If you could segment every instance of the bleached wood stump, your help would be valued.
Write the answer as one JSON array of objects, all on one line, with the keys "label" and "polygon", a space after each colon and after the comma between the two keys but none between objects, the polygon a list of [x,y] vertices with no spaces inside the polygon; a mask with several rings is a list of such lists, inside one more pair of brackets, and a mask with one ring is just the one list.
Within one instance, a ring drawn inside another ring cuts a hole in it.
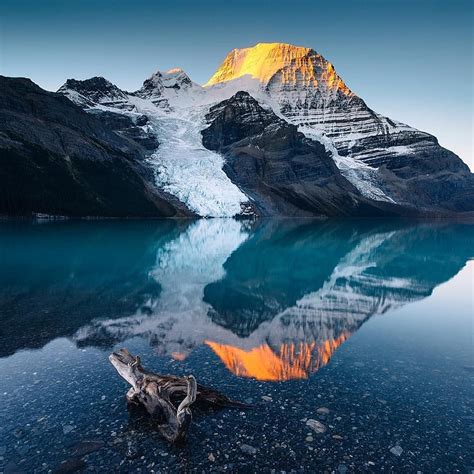
[{"label": "bleached wood stump", "polygon": [[196,401],[201,402],[206,405],[218,407],[245,407],[245,404],[230,399],[221,393],[208,387],[198,384],[193,376],[180,377],[171,375],[162,375],[147,371],[143,367],[139,356],[134,356],[125,348],[111,354],[108,358],[117,371],[131,386],[125,397],[128,403],[142,405],[151,417],[157,421],[157,427],[161,434],[170,442],[174,443],[185,440],[192,418],[191,405]]}]

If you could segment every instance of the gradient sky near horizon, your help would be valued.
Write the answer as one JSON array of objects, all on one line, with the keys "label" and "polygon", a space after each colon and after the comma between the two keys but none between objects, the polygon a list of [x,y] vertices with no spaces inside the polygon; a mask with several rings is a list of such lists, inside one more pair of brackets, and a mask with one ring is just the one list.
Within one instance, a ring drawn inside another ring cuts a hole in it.
[{"label": "gradient sky near horizon", "polygon": [[195,82],[205,83],[232,48],[250,46],[259,42],[284,42],[311,47],[331,61],[348,86],[378,112],[436,135],[442,145],[454,151],[474,170],[472,134],[473,78],[473,4],[471,0],[342,0],[335,2],[313,0],[241,0],[232,2],[219,0],[134,0],[3,0],[0,4],[0,73],[9,76],[26,76],[47,90],[55,90],[68,78],[84,79],[98,75],[105,77],[123,89],[136,90],[153,72],[178,66],[183,68]]}]

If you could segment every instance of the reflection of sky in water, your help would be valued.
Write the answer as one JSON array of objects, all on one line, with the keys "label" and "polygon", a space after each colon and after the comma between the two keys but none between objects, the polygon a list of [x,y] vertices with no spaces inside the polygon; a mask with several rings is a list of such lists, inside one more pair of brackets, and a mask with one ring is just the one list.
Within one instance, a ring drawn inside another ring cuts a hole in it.
[{"label": "reflection of sky in water", "polygon": [[[371,459],[379,468],[405,470],[421,467],[463,468],[470,464],[468,442],[461,437],[472,415],[471,399],[473,365],[472,329],[473,227],[459,224],[316,223],[274,222],[243,224],[235,221],[203,220],[189,223],[74,223],[37,226],[8,224],[1,236],[0,325],[2,392],[0,444],[0,467],[27,471],[53,468],[66,458],[82,459],[89,468],[125,466],[132,470],[151,462],[170,469],[209,468],[208,453],[229,452],[217,464],[233,463],[235,468],[246,469],[238,446],[243,441],[271,454],[256,462],[262,469],[318,466],[331,470],[350,463],[342,457],[350,451],[361,469]],[[172,451],[147,431],[132,424],[122,402],[125,387],[106,360],[110,348],[124,346],[141,355],[145,366],[161,372],[192,373],[202,382],[221,388],[232,397],[255,401],[260,408],[243,416],[227,411],[194,420],[194,446],[185,452]],[[328,426],[327,434],[313,442],[305,441],[310,430],[301,420],[316,417],[317,406],[329,406],[330,414],[320,420]],[[125,457],[127,444],[137,442],[146,453],[144,461]],[[97,450],[78,457],[83,441],[95,441]],[[401,445],[405,453],[399,457],[388,451],[395,445]],[[296,459],[280,449],[283,442],[296,454]],[[260,402],[262,396],[271,397],[272,402]]]}]

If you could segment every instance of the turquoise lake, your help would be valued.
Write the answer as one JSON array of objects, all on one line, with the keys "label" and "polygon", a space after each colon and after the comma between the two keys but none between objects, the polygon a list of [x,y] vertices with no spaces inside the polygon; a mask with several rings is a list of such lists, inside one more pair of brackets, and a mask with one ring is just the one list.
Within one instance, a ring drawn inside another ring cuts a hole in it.
[{"label": "turquoise lake", "polygon": [[[474,468],[473,331],[474,223],[442,221],[348,221],[203,219],[151,221],[72,221],[52,222],[2,221],[0,230],[0,472],[16,472],[243,472],[470,472]],[[171,446],[162,439],[150,421],[128,412],[124,398],[128,387],[108,361],[108,354],[122,346],[141,356],[143,366],[158,373],[193,374],[198,381],[253,406],[247,409],[196,410],[185,446]]]}]

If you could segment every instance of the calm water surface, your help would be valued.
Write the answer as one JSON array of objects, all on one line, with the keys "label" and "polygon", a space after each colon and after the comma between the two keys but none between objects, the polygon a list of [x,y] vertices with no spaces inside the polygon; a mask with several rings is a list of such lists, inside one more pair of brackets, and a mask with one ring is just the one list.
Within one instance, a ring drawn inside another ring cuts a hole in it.
[{"label": "calm water surface", "polygon": [[[0,230],[0,472],[71,472],[78,470],[97,472],[253,471],[322,472],[470,472],[473,467],[473,287],[474,225],[465,223],[341,222],[270,220],[253,223],[214,219],[195,221],[133,222],[2,222]],[[160,373],[194,374],[199,381],[255,406],[247,410],[195,411],[187,445],[175,448],[162,441],[150,423],[128,413],[124,398],[127,387],[107,360],[108,353],[123,346],[140,355],[145,367]],[[313,420],[322,424],[322,434],[313,430]]]}]

